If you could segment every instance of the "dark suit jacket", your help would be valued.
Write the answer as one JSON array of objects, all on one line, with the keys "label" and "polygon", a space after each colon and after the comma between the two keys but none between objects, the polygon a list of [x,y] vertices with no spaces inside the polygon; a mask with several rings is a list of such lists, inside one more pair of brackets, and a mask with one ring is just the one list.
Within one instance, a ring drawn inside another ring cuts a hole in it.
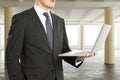
[{"label": "dark suit jacket", "polygon": [[[74,66],[75,66],[75,57],[63,58],[59,57],[58,54],[70,51],[70,49],[68,45],[68,40],[66,34],[64,20],[61,18],[52,13],[51,14],[53,22],[54,43],[53,50],[51,50],[44,28],[35,11],[34,8],[32,8],[30,9],[20,13],[13,16],[12,23],[9,33],[8,41],[6,49],[6,64],[8,72],[9,78],[9,80],[55,80],[55,78],[58,80],[63,80],[63,76],[62,59],[63,59]],[[76,66],[77,67],[80,65]]]}]

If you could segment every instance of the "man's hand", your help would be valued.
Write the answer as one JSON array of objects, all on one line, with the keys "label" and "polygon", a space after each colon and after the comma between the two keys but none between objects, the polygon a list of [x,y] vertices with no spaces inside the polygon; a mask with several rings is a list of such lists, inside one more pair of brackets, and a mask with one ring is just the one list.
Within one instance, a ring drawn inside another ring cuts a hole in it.
[{"label": "man's hand", "polygon": [[92,54],[84,56],[80,56],[76,57],[76,61],[78,62],[84,60],[84,59],[92,57],[96,55],[96,53],[92,53]]}]

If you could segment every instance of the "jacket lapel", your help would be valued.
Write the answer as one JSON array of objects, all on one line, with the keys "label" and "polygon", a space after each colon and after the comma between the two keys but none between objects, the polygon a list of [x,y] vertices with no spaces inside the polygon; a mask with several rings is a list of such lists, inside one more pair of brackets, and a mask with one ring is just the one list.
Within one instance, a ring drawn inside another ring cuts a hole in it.
[{"label": "jacket lapel", "polygon": [[43,38],[45,46],[46,45],[47,45],[46,48],[43,49],[49,48],[47,49],[51,50],[50,47],[47,37],[45,30],[42,23],[41,22],[37,14],[34,9],[35,8],[31,8],[30,11],[30,16],[35,26],[39,31],[41,36],[43,36],[40,38]]},{"label": "jacket lapel", "polygon": [[53,52],[55,53],[57,49],[58,51],[59,42],[59,38],[58,31],[59,33],[58,28],[59,26],[57,21],[59,20],[55,19],[55,16],[52,12],[51,14],[53,25],[53,41],[54,39],[53,46]]}]

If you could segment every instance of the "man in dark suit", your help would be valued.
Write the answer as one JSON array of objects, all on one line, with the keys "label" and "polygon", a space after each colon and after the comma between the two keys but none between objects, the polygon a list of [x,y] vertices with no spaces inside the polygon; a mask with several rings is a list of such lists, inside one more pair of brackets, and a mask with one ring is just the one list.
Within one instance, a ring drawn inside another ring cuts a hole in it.
[{"label": "man in dark suit", "polygon": [[[68,40],[66,35],[65,26],[64,20],[51,12],[50,13],[50,8],[53,8],[55,3],[55,0],[35,0],[35,4],[33,8],[27,10],[13,16],[11,27],[9,33],[9,35],[6,50],[6,64],[8,72],[9,80],[63,80],[63,76],[62,59],[63,59],[67,62],[76,67],[78,67],[82,64],[84,59],[90,57],[94,55],[88,56],[80,56],[76,58],[77,57],[59,57],[58,54],[67,52],[71,51],[68,45]],[[76,61],[81,61],[80,64],[76,65]],[[48,27],[52,27],[50,28],[48,30]],[[51,32],[50,30],[51,28]]]}]

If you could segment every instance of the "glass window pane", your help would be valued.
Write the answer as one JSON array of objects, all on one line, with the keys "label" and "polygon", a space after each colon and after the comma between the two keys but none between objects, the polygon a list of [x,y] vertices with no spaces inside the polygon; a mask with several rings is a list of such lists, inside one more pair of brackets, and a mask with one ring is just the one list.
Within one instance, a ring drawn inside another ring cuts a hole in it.
[{"label": "glass window pane", "polygon": [[4,26],[2,25],[0,25],[0,48],[3,48],[4,46]]},{"label": "glass window pane", "polygon": [[93,46],[99,33],[101,29],[102,25],[85,25],[84,28],[84,39],[85,43],[84,44],[86,49],[91,49]]},{"label": "glass window pane", "polygon": [[118,49],[120,49],[120,36],[119,38],[120,30],[120,26],[119,28],[120,23],[117,23],[115,26],[115,32],[114,30],[115,34],[114,33],[115,37],[115,47]]},{"label": "glass window pane", "polygon": [[66,30],[69,42],[69,44],[71,48],[76,47],[78,47],[79,43],[79,25],[66,25]]}]

